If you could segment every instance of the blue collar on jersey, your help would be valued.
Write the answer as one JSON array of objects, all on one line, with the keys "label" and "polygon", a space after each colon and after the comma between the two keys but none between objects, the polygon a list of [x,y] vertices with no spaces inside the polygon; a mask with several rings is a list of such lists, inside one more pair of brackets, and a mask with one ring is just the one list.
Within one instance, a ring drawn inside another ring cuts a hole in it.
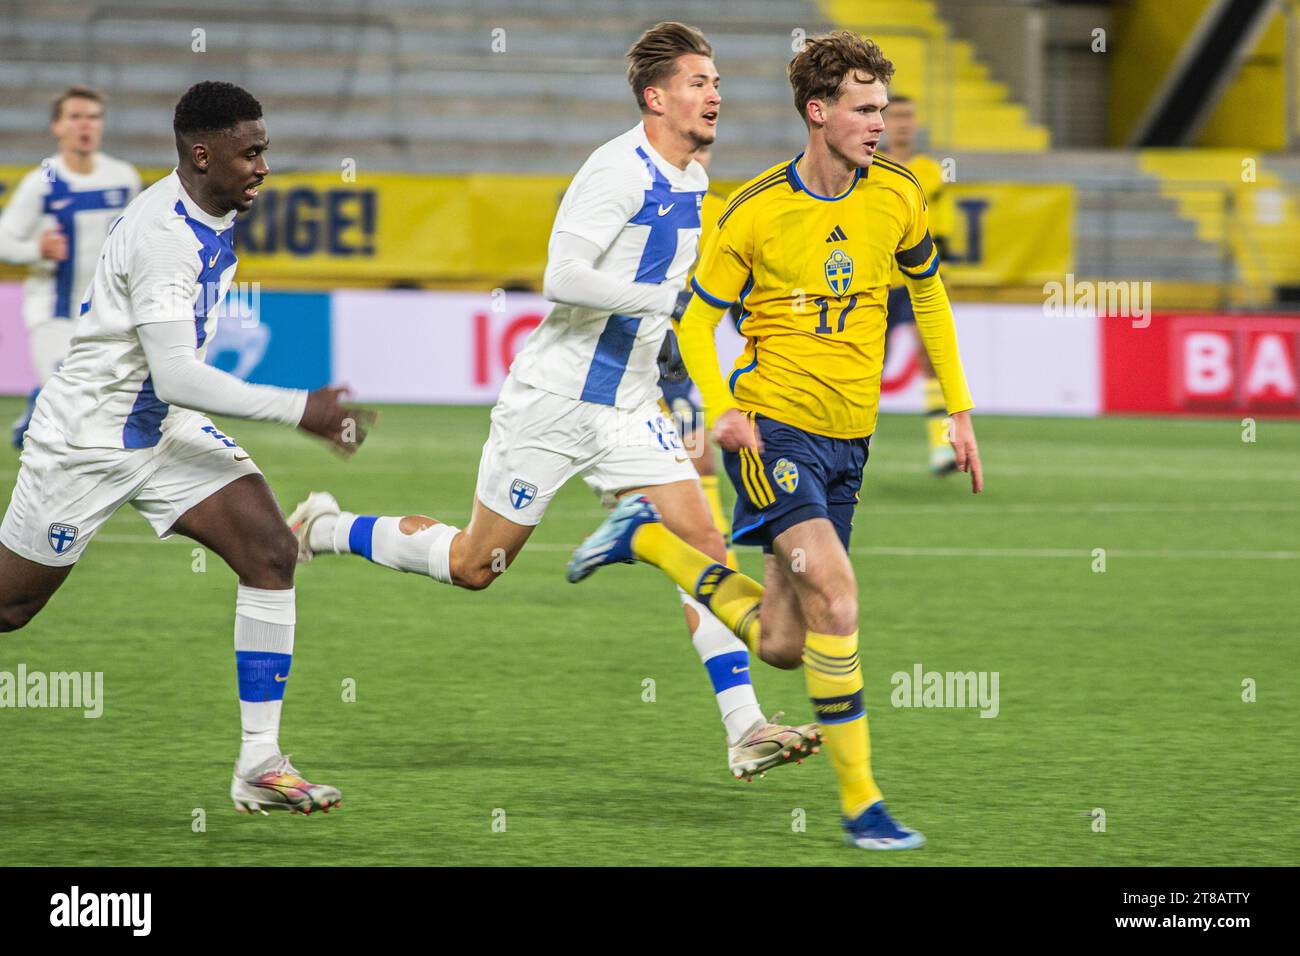
[{"label": "blue collar on jersey", "polygon": [[812,191],[802,182],[797,170],[797,163],[805,153],[801,152],[788,164],[788,177],[793,190],[806,192],[810,197],[823,201],[834,202],[847,197],[854,189],[859,179],[863,178],[865,172],[861,166],[856,169],[853,181],[845,192],[839,196],[833,197],[822,196]]}]

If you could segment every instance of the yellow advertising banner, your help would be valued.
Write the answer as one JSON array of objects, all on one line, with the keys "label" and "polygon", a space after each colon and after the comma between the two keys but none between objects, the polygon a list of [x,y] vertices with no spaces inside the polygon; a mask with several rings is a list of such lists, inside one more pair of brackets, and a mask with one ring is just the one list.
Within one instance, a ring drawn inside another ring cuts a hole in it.
[{"label": "yellow advertising banner", "polygon": [[948,204],[946,219],[949,225],[941,273],[952,285],[983,286],[1040,284],[1074,271],[1075,190],[1071,184],[1016,184],[994,183],[971,184],[955,183],[946,185],[939,201]]},{"label": "yellow advertising banner", "polygon": [[539,281],[545,266],[547,241],[555,213],[568,180],[562,177],[512,177],[496,175],[416,176],[397,174],[366,174],[344,183],[337,174],[313,173],[270,177],[250,212],[240,218],[234,243],[245,277],[266,281],[327,278],[340,286],[357,277],[411,283],[478,280],[493,286]]},{"label": "yellow advertising banner", "polygon": [[[550,229],[569,177],[489,174],[421,175],[416,174],[344,172],[272,173],[250,212],[237,220],[235,243],[242,281],[259,281],[272,286],[374,284],[540,286]],[[946,189],[953,224],[942,274],[957,284],[988,285],[1043,282],[1072,270],[1073,188],[1067,185],[952,184]],[[0,167],[0,206],[27,170],[19,167]],[[147,185],[167,173],[167,169],[141,170]],[[22,274],[19,270],[5,269],[3,278]],[[714,187],[725,194],[726,183]]]}]

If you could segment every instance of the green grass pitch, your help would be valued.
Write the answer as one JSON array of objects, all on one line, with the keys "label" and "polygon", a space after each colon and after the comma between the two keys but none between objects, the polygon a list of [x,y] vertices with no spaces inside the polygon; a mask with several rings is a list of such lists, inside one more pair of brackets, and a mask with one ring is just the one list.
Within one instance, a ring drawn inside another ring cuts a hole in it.
[{"label": "green grass pitch", "polygon": [[[345,806],[331,816],[243,818],[226,796],[239,736],[231,633],[235,579],[214,554],[198,574],[189,540],[159,542],[128,507],[109,523],[49,607],[25,630],[0,637],[0,671],[103,671],[105,710],[98,720],[70,710],[0,710],[5,798],[0,827],[6,865],[306,864],[1222,865],[1293,863],[1300,852],[1294,787],[1300,463],[1300,425],[1260,421],[1255,443],[1243,443],[1239,421],[1074,420],[985,417],[977,421],[989,488],[973,498],[963,475],[937,481],[925,472],[921,419],[885,415],[876,436],[853,537],[875,772],[897,817],[930,838],[923,851],[876,855],[841,847],[833,772],[825,754],[747,785],[728,777],[722,731],[706,676],[687,639],[673,588],[651,567],[609,568],[578,587],[563,581],[567,552],[602,518],[598,503],[579,481],[564,490],[514,567],[486,594],[460,592],[350,558],[320,559],[299,571],[297,648],[280,740],[307,775],[341,787]],[[427,512],[460,524],[467,519],[488,409],[389,407],[371,441],[347,464],[306,438],[273,426],[229,422],[288,509],[310,489],[331,489],[347,508],[369,513]],[[999,673],[999,713],[891,706],[891,674],[924,670]],[[810,713],[801,675],[754,665],[760,703],[805,721]],[[0,465],[0,491],[7,502],[17,459]],[[0,420],[10,421],[20,403],[3,399]],[[1257,682],[1257,701],[1242,701],[1245,680]],[[757,552],[742,550],[743,568],[759,568]],[[1105,548],[1105,573],[1095,571],[1094,548]],[[1095,832],[1094,809],[1105,811],[1105,832]],[[654,702],[643,701],[644,680],[654,680]]]}]

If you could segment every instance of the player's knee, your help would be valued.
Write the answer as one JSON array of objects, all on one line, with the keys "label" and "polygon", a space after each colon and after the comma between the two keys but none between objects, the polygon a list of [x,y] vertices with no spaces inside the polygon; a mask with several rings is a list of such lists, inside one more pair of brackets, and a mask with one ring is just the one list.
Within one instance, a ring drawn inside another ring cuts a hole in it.
[{"label": "player's knee", "polygon": [[501,574],[490,565],[478,565],[471,568],[456,571],[453,576],[454,583],[465,590],[480,591],[487,589]]},{"label": "player's knee", "polygon": [[760,658],[764,663],[779,669],[790,670],[797,669],[801,663],[801,653],[795,645],[781,645],[760,642],[759,653]]},{"label": "player's knee", "polygon": [[282,532],[273,533],[261,542],[257,573],[258,577],[269,579],[268,583],[291,587],[296,567],[298,552],[298,543],[292,532],[286,526]]},{"label": "player's knee", "polygon": [[832,633],[841,634],[848,634],[857,630],[859,610],[856,594],[837,594],[827,602],[826,612],[829,619],[829,627]]},{"label": "player's knee", "polygon": [[715,528],[711,528],[705,535],[705,546],[704,551],[716,560],[726,562],[727,550],[726,541],[722,533]]},{"label": "player's knee", "polygon": [[830,593],[821,593],[814,608],[807,609],[808,625],[813,630],[831,634],[849,634],[857,629],[859,611],[857,597],[851,590],[837,590]]},{"label": "player's knee", "polygon": [[496,547],[489,555],[479,555],[471,554],[463,556],[456,560],[458,556],[453,551],[452,578],[455,585],[467,590],[482,591],[491,586],[508,567],[508,560],[505,550]]},{"label": "player's knee", "polygon": [[0,605],[0,633],[4,633],[16,631],[24,627],[35,615],[39,607],[33,604],[11,603]]},{"label": "player's knee", "polygon": [[688,536],[684,536],[684,540],[693,547],[719,562],[726,562],[726,542],[721,532],[713,524],[707,526],[696,526],[691,529]]}]

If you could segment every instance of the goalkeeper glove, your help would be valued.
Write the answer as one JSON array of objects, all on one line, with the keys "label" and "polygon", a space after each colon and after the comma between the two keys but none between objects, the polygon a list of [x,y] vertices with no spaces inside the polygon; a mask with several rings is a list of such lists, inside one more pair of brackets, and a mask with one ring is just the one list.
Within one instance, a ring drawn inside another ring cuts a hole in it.
[{"label": "goalkeeper glove", "polygon": [[684,363],[674,331],[669,330],[662,344],[658,357],[658,363],[661,380],[669,383],[676,384],[686,381],[690,376]]},{"label": "goalkeeper glove", "polygon": [[[674,384],[680,383],[689,379],[689,374],[685,366],[674,331],[670,329],[663,342],[657,359],[662,380]],[[683,290],[678,293],[677,300],[671,315],[673,322],[679,320],[684,313],[692,297],[691,290]]]},{"label": "goalkeeper glove", "polygon": [[671,314],[671,318],[674,322],[680,319],[686,310],[691,300],[693,293],[688,289],[684,289],[678,292],[676,302]]}]

